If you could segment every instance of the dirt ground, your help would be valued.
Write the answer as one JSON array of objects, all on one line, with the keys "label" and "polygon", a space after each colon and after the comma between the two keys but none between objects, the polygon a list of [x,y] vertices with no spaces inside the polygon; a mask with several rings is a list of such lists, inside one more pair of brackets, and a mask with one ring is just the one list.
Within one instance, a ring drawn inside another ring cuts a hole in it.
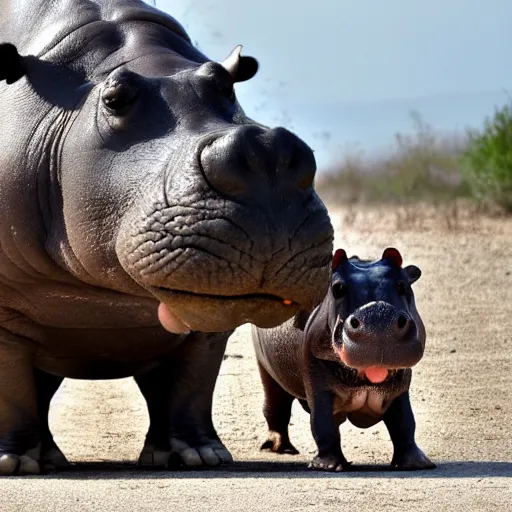
[{"label": "dirt ground", "polygon": [[406,262],[421,266],[424,275],[415,286],[418,307],[427,327],[427,349],[423,361],[415,368],[412,386],[412,401],[416,416],[418,445],[438,464],[437,470],[407,473],[390,472],[391,444],[383,423],[364,431],[348,425],[341,426],[346,459],[363,466],[360,471],[333,475],[307,471],[307,460],[315,453],[307,414],[295,403],[291,429],[292,440],[301,453],[297,456],[264,455],[257,450],[266,433],[261,409],[262,394],[247,325],[232,335],[216,390],[214,418],[218,431],[237,462],[229,468],[198,472],[142,472],[133,467],[143,442],[148,420],[143,400],[131,379],[96,382],[66,380],[52,403],[51,423],[57,442],[71,461],[78,463],[72,471],[55,475],[0,479],[0,512],[137,511],[225,510],[242,511],[387,511],[403,509],[437,511],[512,511],[512,220],[461,214],[451,230],[445,226],[443,210],[433,214],[417,208],[398,213],[385,211],[336,210],[330,214],[337,231],[336,247],[343,246],[350,255],[378,256],[387,245],[399,248]]}]

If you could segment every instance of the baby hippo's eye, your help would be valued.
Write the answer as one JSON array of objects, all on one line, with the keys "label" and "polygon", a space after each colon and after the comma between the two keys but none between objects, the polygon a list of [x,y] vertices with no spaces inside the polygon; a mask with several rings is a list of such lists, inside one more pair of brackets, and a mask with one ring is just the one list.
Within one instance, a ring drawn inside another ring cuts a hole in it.
[{"label": "baby hippo's eye", "polygon": [[406,287],[404,282],[398,282],[397,287],[397,293],[402,296],[406,294]]},{"label": "baby hippo's eye", "polygon": [[340,282],[337,282],[332,285],[332,291],[333,295],[336,300],[340,299],[346,296],[348,292],[348,287],[344,284]]}]

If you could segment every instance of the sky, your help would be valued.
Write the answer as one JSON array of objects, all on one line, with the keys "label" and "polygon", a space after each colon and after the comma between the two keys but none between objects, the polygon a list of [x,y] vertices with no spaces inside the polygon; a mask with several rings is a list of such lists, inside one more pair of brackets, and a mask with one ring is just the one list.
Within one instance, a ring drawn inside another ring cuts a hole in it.
[{"label": "sky", "polygon": [[237,95],[247,115],[269,125],[283,125],[293,130],[314,148],[320,169],[355,147],[372,153],[389,147],[396,132],[406,133],[412,130],[410,111],[418,111],[425,121],[441,132],[463,132],[468,126],[479,127],[495,106],[506,103],[512,91],[512,0],[325,0],[156,0],[156,6],[178,19],[201,50],[212,60],[222,60],[238,44],[243,44],[243,54],[255,56],[260,61],[260,70],[254,79],[237,86]]}]

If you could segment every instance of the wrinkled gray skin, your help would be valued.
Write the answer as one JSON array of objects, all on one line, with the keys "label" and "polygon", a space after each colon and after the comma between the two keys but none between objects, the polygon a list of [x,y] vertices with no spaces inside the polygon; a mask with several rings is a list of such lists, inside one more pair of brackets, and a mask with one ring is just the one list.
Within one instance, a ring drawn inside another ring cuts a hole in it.
[{"label": "wrinkled gray skin", "polygon": [[337,252],[334,263],[331,286],[324,300],[310,315],[301,314],[277,328],[269,329],[253,328],[253,339],[265,396],[264,412],[270,435],[261,448],[280,453],[298,453],[289,440],[288,429],[293,399],[298,399],[305,410],[311,414],[311,429],[319,451],[309,466],[317,470],[340,471],[351,469],[342,452],[339,427],[347,418],[357,427],[367,428],[383,420],[389,432],[394,448],[392,466],[402,470],[429,469],[436,467],[415,443],[415,422],[409,399],[409,389],[413,366],[422,358],[425,344],[425,329],[416,307],[411,285],[420,277],[421,271],[412,265],[401,269],[401,257],[396,249],[388,249],[381,260],[370,262],[362,261],[356,257],[347,259],[344,251]]},{"label": "wrinkled gray skin", "polygon": [[[311,310],[320,302],[328,286],[333,231],[325,209],[314,192],[315,161],[311,149],[285,129],[269,129],[247,118],[234,97],[233,84],[253,77],[258,63],[235,52],[221,64],[210,61],[193,46],[177,21],[138,0],[56,0],[2,1],[0,5],[0,44],[0,58],[0,202],[3,212],[0,221],[0,474],[30,474],[68,464],[48,429],[48,404],[64,377],[98,379],[134,376],[146,400],[150,416],[150,426],[140,463],[165,467],[171,460],[191,467],[212,466],[232,459],[215,432],[211,417],[212,394],[227,340],[234,327],[250,321],[261,326],[277,326],[301,309]],[[158,305],[172,312],[192,331],[186,335],[171,334],[158,322]]]}]

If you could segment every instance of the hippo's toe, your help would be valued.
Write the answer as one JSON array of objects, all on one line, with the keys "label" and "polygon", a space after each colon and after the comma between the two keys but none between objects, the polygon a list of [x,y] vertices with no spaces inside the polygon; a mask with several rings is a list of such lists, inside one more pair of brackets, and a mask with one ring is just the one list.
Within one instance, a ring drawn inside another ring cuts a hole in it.
[{"label": "hippo's toe", "polygon": [[395,454],[391,463],[393,468],[399,470],[424,470],[436,468],[436,464],[431,461],[418,446],[415,445],[403,453],[399,454]]},{"label": "hippo's toe", "polygon": [[47,449],[43,449],[41,456],[41,463],[42,467],[45,472],[50,472],[65,469],[70,467],[71,465],[65,456],[59,448],[55,444]]},{"label": "hippo's toe", "polygon": [[171,438],[172,454],[171,459],[173,463],[181,465],[191,468],[210,467],[214,467],[224,463],[229,463],[233,461],[232,455],[219,440],[212,440],[205,444],[195,447],[180,439]]},{"label": "hippo's toe", "polygon": [[260,450],[265,451],[270,451],[276,453],[282,454],[286,454],[295,455],[300,453],[292,444],[288,437],[282,434],[277,432],[269,431],[268,439],[261,445]]},{"label": "hippo's toe", "polygon": [[154,468],[175,468],[181,466],[192,468],[210,467],[214,467],[224,463],[229,463],[233,461],[231,454],[219,440],[212,440],[198,447],[192,446],[188,443],[182,440],[175,438],[171,438],[171,449],[159,449],[149,443],[145,445],[140,455],[138,463],[142,466],[148,466]]},{"label": "hippo's toe", "polygon": [[351,469],[351,463],[347,461],[343,455],[328,455],[320,456],[318,455],[313,459],[309,465],[309,468],[314,470],[336,472],[347,471]]},{"label": "hippo's toe", "polygon": [[0,476],[21,475],[36,475],[40,473],[40,467],[38,462],[27,455],[1,454],[0,457]]},{"label": "hippo's toe", "polygon": [[150,467],[154,469],[159,468],[163,469],[167,468],[169,464],[169,460],[171,456],[171,449],[160,449],[151,444],[146,443],[139,457],[138,464],[141,466]]}]

